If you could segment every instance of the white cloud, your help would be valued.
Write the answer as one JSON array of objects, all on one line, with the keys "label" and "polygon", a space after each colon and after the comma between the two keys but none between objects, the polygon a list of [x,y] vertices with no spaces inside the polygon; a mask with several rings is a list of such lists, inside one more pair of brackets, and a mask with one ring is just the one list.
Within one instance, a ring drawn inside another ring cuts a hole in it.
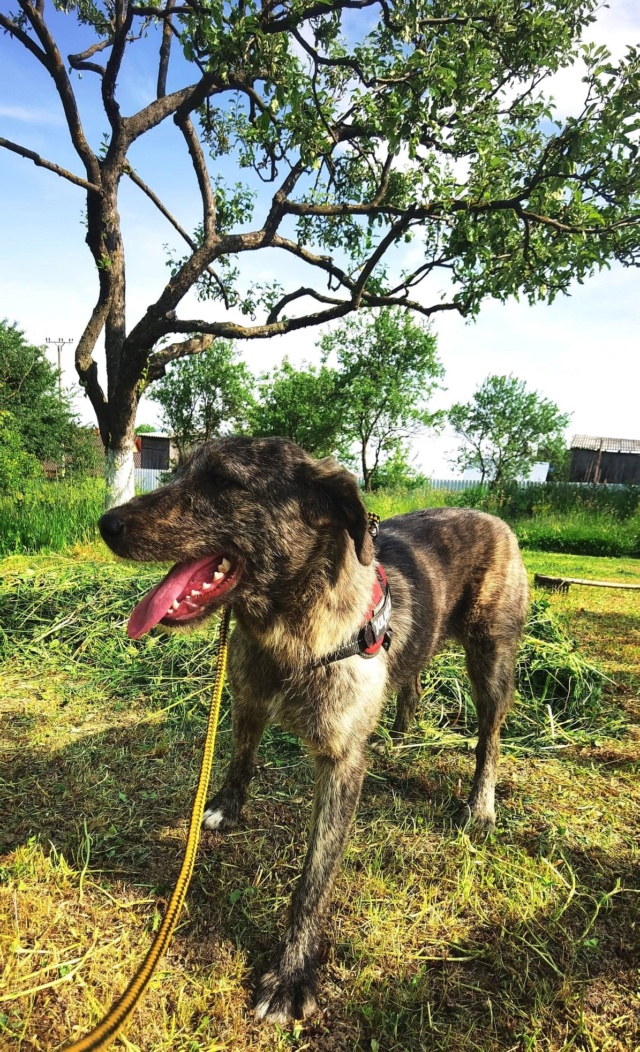
[{"label": "white cloud", "polygon": [[25,123],[47,125],[60,126],[65,123],[63,115],[64,114],[37,106],[32,107],[0,103],[0,116],[9,119]]}]

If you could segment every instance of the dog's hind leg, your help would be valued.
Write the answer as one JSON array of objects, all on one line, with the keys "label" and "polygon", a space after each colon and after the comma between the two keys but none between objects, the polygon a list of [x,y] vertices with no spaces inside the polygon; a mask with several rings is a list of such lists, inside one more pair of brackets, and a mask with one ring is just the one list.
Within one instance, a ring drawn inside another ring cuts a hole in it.
[{"label": "dog's hind leg", "polygon": [[404,685],[398,692],[396,700],[396,714],[391,733],[393,737],[399,737],[409,732],[413,725],[418,704],[420,699],[419,680],[417,676],[415,681]]},{"label": "dog's hind leg", "polygon": [[482,641],[466,648],[467,663],[478,720],[478,743],[476,749],[476,769],[470,796],[465,810],[466,820],[481,830],[489,832],[495,827],[495,788],[500,748],[500,729],[513,700],[515,648],[486,636]]},{"label": "dog's hind leg", "polygon": [[315,756],[316,778],[311,832],[308,850],[301,876],[293,894],[287,931],[279,948],[274,967],[261,978],[256,995],[256,1018],[282,1023],[291,1018],[304,1018],[316,1009],[315,977],[321,924],[327,908],[335,875],[340,863],[352,820],[359,798],[365,770],[364,748],[357,748],[347,756],[337,760],[324,756]]},{"label": "dog's hind leg", "polygon": [[267,722],[267,716],[265,711],[243,701],[241,696],[236,696],[232,706],[232,729],[233,739],[232,754],[222,787],[206,804],[203,817],[203,828],[222,831],[233,828],[238,824],[254,771],[256,753]]}]

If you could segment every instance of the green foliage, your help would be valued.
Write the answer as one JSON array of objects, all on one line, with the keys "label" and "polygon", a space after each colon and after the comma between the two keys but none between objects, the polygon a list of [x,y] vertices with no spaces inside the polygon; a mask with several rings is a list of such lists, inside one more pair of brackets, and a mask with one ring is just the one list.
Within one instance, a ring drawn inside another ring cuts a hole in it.
[{"label": "green foliage", "polygon": [[432,333],[414,321],[411,315],[397,309],[385,308],[375,313],[363,312],[345,321],[340,328],[323,336],[320,343],[324,362],[335,359],[339,378],[337,395],[341,408],[341,427],[339,451],[343,460],[357,463],[367,492],[376,485],[376,476],[385,463],[406,464],[406,441],[420,429],[438,424],[442,415],[428,411],[427,402],[445,372],[436,354],[436,340]]},{"label": "green foliage", "polygon": [[536,392],[527,390],[525,383],[512,376],[491,375],[484,381],[467,404],[456,403],[448,411],[448,421],[462,441],[455,463],[463,470],[470,467],[481,470],[482,482],[486,480],[494,486],[526,475],[536,461],[558,459],[565,447],[563,432],[569,421],[569,416],[560,412],[556,404]]},{"label": "green foliage", "polygon": [[42,474],[42,469],[34,456],[24,450],[22,437],[11,414],[5,410],[0,410],[0,493],[14,491],[27,480],[34,478]]},{"label": "green foliage", "polygon": [[336,371],[323,365],[319,368],[309,365],[296,370],[285,357],[280,367],[269,374],[263,374],[258,385],[259,399],[253,407],[251,415],[251,432],[257,436],[278,436],[290,438],[298,443],[311,455],[321,457],[334,453],[338,445],[342,427],[342,404],[339,393],[339,378]]},{"label": "green foliage", "polygon": [[415,467],[410,463],[407,450],[399,445],[383,463],[379,465],[371,481],[371,490],[378,490],[391,491],[401,488],[411,491],[419,490],[428,484],[424,475],[416,471]]},{"label": "green foliage", "polygon": [[253,379],[245,364],[237,360],[237,352],[228,340],[215,340],[208,349],[190,357],[179,359],[171,364],[167,372],[149,391],[149,397],[161,405],[163,425],[174,435],[181,460],[189,449],[198,443],[225,433],[242,430],[246,427],[252,404]]},{"label": "green foliage", "polygon": [[[183,46],[187,59],[204,61],[218,85],[240,69],[245,83],[261,78],[260,100],[238,94],[235,106],[210,105],[200,113],[213,156],[232,156],[241,168],[273,179],[279,158],[287,157],[309,177],[297,216],[297,241],[348,256],[355,273],[387,235],[391,243],[411,238],[421,225],[426,259],[409,278],[423,279],[440,265],[448,268],[456,290],[454,300],[464,311],[476,312],[484,296],[525,295],[529,301],[550,300],[601,265],[606,254],[623,258],[637,251],[638,231],[622,218],[634,210],[639,178],[637,107],[640,92],[637,49],[630,48],[623,62],[612,63],[605,48],[576,43],[592,22],[597,0],[523,4],[515,0],[473,5],[455,14],[436,0],[402,1],[375,17],[344,19],[343,3],[315,9],[310,20],[299,7],[269,18],[257,0],[236,7],[209,0],[184,17]],[[543,77],[579,60],[584,65],[587,102],[579,115],[556,124],[553,103],[539,88]],[[391,292],[378,262],[364,288]],[[383,175],[384,158],[402,153],[404,162]],[[450,161],[465,160],[466,174],[463,181]],[[416,216],[398,224],[398,215],[413,207]],[[380,202],[369,214],[367,203]]]},{"label": "green foliage", "polygon": [[20,438],[24,451],[41,461],[48,460],[63,464],[79,441],[77,420],[71,410],[68,394],[58,392],[58,373],[48,360],[43,349],[27,343],[21,330],[5,321],[0,321],[0,411],[9,412],[12,418],[12,427]]},{"label": "green foliage", "polygon": [[521,547],[535,550],[583,555],[640,558],[640,513],[621,522],[618,518],[606,513],[591,513],[583,510],[564,515],[545,514],[535,515],[531,520],[517,520],[512,524]]}]

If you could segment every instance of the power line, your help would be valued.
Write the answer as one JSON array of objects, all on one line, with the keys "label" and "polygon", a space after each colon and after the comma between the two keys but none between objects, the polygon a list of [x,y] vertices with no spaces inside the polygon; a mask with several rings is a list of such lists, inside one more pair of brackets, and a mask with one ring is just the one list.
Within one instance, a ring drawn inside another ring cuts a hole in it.
[{"label": "power line", "polygon": [[57,345],[58,365],[58,387],[59,399],[62,400],[62,388],[61,384],[62,368],[61,355],[63,346],[67,344],[71,344],[75,341],[71,339],[57,338],[58,339],[46,338],[45,343],[50,344]]}]

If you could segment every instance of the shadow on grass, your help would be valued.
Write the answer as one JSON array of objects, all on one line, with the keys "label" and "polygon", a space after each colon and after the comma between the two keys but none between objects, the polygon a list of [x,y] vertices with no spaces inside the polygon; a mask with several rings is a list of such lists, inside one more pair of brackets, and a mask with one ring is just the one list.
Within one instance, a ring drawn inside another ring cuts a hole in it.
[{"label": "shadow on grass", "polygon": [[[355,1050],[489,1050],[558,1048],[631,1047],[639,1037],[636,989],[640,955],[638,924],[638,876],[631,854],[563,846],[562,859],[542,820],[521,815],[522,787],[505,780],[499,796],[514,807],[500,836],[476,846],[452,827],[452,815],[469,786],[472,756],[440,749],[426,771],[407,772],[373,758],[352,844],[335,894],[321,983],[322,1017],[288,1029],[285,1045],[272,1027],[255,1028],[248,1011],[252,978],[245,974],[240,1024],[232,1048]],[[55,752],[22,749],[7,766],[2,850],[9,852],[34,837],[81,869],[83,845],[91,838],[90,874],[106,888],[111,880],[166,898],[179,867],[200,756],[202,721],[177,719],[164,727],[142,724],[88,736]],[[225,837],[205,833],[188,899],[188,912],[177,936],[171,960],[197,985],[220,963],[221,946],[235,945],[258,971],[264,967],[285,922],[288,899],[304,857],[311,792],[310,770],[289,738],[275,734],[262,758],[245,826]],[[228,753],[228,731],[222,731],[214,781],[219,781]],[[539,881],[539,903],[521,885]],[[431,905],[421,902],[426,891],[434,895]],[[549,798],[548,815],[553,821],[554,799]]]}]

